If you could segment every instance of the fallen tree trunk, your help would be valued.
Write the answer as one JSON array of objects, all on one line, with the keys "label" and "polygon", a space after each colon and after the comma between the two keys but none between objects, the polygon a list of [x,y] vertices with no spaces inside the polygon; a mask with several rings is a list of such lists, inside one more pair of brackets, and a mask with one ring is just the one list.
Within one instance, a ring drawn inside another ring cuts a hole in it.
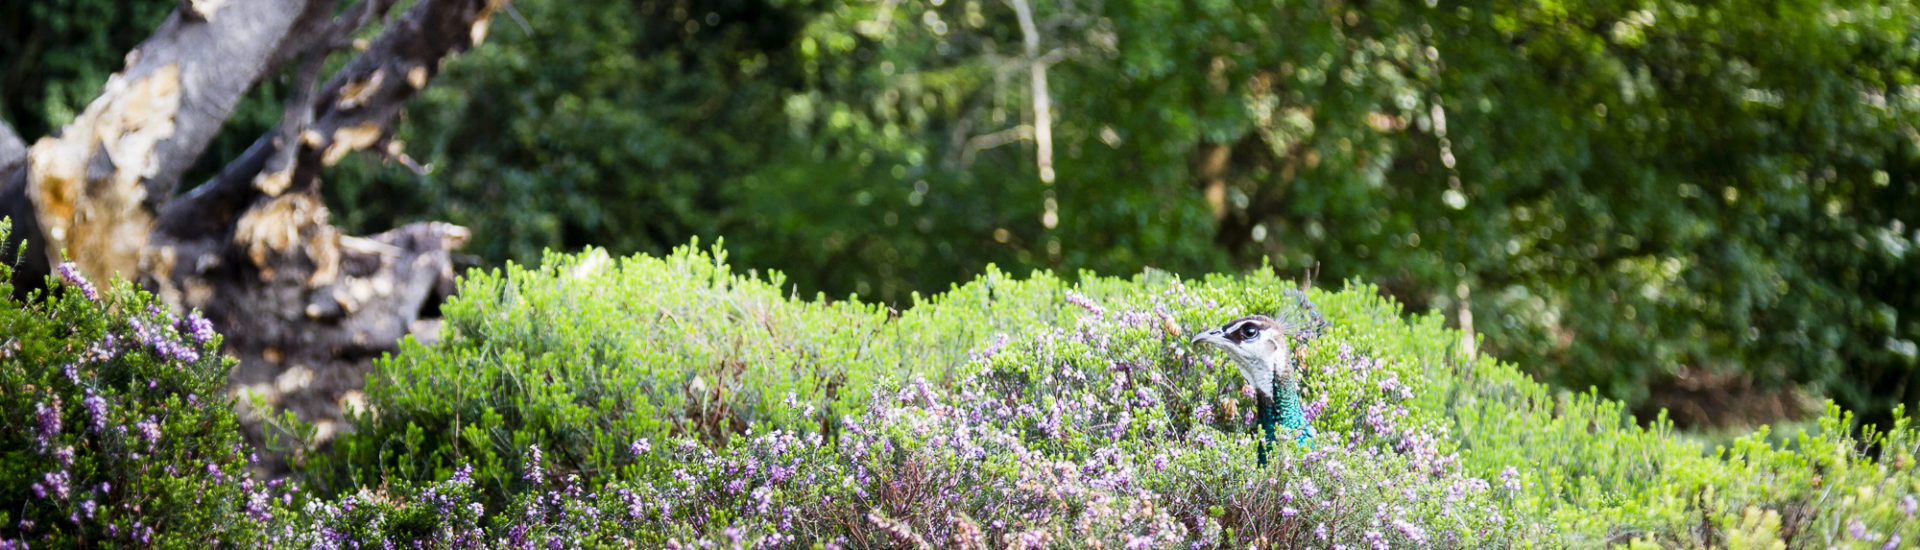
[{"label": "fallen tree trunk", "polygon": [[[351,237],[332,226],[319,194],[322,171],[350,153],[365,151],[405,159],[389,130],[408,99],[428,84],[446,59],[479,43],[500,0],[421,0],[396,17],[386,17],[395,0],[364,0],[341,9],[338,0],[230,0],[223,2],[186,2],[127,58],[127,65],[73,123],[26,149],[10,129],[0,130],[0,215],[15,218],[15,233],[33,243],[19,287],[36,287],[50,265],[69,260],[97,281],[116,276],[138,281],[178,310],[200,309],[225,336],[224,350],[242,360],[231,379],[237,389],[258,392],[270,404],[289,407],[330,435],[369,362],[415,329],[422,310],[453,289],[453,252],[468,240],[467,229],[443,223],[417,223],[369,237]],[[295,88],[278,126],[224,168],[218,177],[176,196],[179,179],[197,159],[248,89],[283,68],[291,72]],[[384,30],[320,86],[321,66],[329,53],[354,45],[353,32],[383,22]]]}]

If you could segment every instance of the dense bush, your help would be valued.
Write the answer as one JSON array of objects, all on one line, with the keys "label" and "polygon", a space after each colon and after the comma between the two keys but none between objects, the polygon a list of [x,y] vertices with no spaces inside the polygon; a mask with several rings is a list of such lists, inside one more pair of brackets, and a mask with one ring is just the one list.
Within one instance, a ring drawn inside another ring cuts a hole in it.
[{"label": "dense bush", "polygon": [[1815,430],[1796,434],[1755,433],[1710,451],[1659,422],[1640,428],[1613,401],[1552,390],[1489,358],[1462,354],[1458,335],[1430,316],[1403,323],[1398,307],[1369,287],[1307,292],[1331,327],[1298,349],[1315,440],[1309,445],[1282,444],[1265,468],[1255,462],[1250,400],[1235,369],[1186,343],[1192,331],[1244,313],[1297,307],[1270,274],[1185,280],[1152,272],[1128,281],[1088,276],[1075,286],[1043,273],[1017,281],[997,272],[901,311],[782,295],[780,277],[735,276],[720,253],[685,248],[665,258],[554,255],[542,269],[475,273],[449,305],[449,337],[434,346],[411,344],[379,365],[359,429],[314,458],[321,495],[254,478],[224,393],[216,338],[193,314],[179,318],[123,284],[103,290],[70,274],[53,282],[46,300],[1,307],[0,498],[21,504],[0,512],[0,548],[87,546],[348,547],[1237,547],[1396,548],[1567,547],[1900,548],[1920,538],[1916,430],[1905,422],[1854,438],[1848,416],[1833,408]]},{"label": "dense bush", "polygon": [[[271,517],[269,485],[249,476],[251,453],[244,447],[224,385],[229,359],[216,353],[219,340],[207,320],[192,312],[183,317],[158,307],[152,297],[121,282],[107,287],[85,280],[71,264],[63,264],[45,300],[23,303],[12,299],[10,266],[0,264],[0,503],[0,549],[17,547],[245,545],[258,540],[260,523]],[[0,219],[0,240],[5,240],[6,222]]]},{"label": "dense bush", "polygon": [[577,256],[553,255],[538,271],[510,265],[503,271],[469,273],[458,295],[441,308],[446,320],[446,339],[431,347],[405,340],[400,354],[379,360],[365,392],[375,413],[357,419],[357,431],[338,440],[320,465],[331,477],[361,479],[374,464],[408,478],[444,478],[460,465],[474,465],[476,481],[498,496],[513,486],[527,446],[539,444],[558,469],[602,478],[632,462],[620,451],[633,441],[687,434],[715,444],[748,427],[833,430],[832,418],[858,411],[877,381],[920,375],[950,383],[971,349],[994,334],[1056,321],[1071,309],[1057,281],[1016,281],[994,270],[979,281],[902,311],[857,302],[798,299],[778,273],[766,278],[732,273],[719,249],[710,255],[687,246],[664,258],[639,256],[615,262],[599,251]]},{"label": "dense bush", "polygon": [[[1266,470],[1253,465],[1248,400],[1235,370],[1189,348],[1183,335],[1247,312],[1286,309],[1285,282],[1266,274],[1188,281],[1152,272],[1130,281],[1088,276],[1074,286],[1042,273],[1020,281],[991,274],[900,312],[780,294],[780,280],[730,275],[721,256],[687,248],[667,257],[609,261],[597,253],[553,257],[545,268],[474,275],[449,309],[451,333],[439,346],[411,346],[382,363],[368,390],[372,409],[358,433],[339,440],[326,475],[348,471],[365,487],[426,487],[436,509],[481,506],[487,516],[416,525],[414,532],[571,544],[935,546],[1103,545],[1146,547],[1243,544],[1468,547],[1524,545],[1590,547],[1610,544],[1893,547],[1918,539],[1914,430],[1906,424],[1852,438],[1848,417],[1834,409],[1815,431],[1781,437],[1762,430],[1723,448],[1706,449],[1662,423],[1640,428],[1613,401],[1552,390],[1489,358],[1464,356],[1458,335],[1428,315],[1403,323],[1398,307],[1369,287],[1309,294],[1333,326],[1301,349],[1309,408],[1321,433],[1311,449],[1288,446]],[[694,377],[713,390],[698,407]]]}]

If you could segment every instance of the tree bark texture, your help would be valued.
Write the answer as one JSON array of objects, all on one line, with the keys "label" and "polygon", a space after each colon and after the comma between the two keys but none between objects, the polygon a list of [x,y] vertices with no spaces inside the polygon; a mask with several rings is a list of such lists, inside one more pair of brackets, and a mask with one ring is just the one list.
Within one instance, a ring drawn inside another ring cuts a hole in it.
[{"label": "tree bark texture", "polygon": [[[28,147],[0,123],[0,215],[14,218],[14,233],[33,245],[16,286],[35,288],[53,264],[69,260],[96,281],[115,276],[136,280],[177,310],[199,309],[225,334],[225,351],[242,359],[231,378],[237,391],[252,391],[319,424],[323,440],[338,428],[342,401],[351,401],[372,358],[396,348],[397,340],[422,326],[420,312],[453,290],[453,252],[468,240],[467,229],[443,223],[417,223],[368,237],[349,236],[332,226],[319,194],[321,172],[352,152],[369,151],[391,157],[403,154],[389,131],[408,99],[427,85],[447,58],[477,45],[503,0],[421,0],[396,17],[387,15],[396,0],[364,0],[342,7],[340,0],[230,0],[184,2],[148,39],[126,56],[127,64],[72,123]],[[285,69],[295,85],[281,122],[211,180],[177,195],[181,176],[194,164],[249,88]],[[351,47],[361,51],[321,84],[321,67],[328,54]],[[352,33],[372,24],[383,28],[376,38],[356,44]]]}]

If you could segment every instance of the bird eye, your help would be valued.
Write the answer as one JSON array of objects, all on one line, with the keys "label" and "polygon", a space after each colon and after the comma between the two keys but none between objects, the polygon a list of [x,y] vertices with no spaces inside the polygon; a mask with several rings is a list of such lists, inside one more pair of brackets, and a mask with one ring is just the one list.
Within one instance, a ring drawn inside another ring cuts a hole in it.
[{"label": "bird eye", "polygon": [[1258,335],[1258,328],[1249,324],[1248,326],[1243,327],[1240,333],[1243,339],[1251,339]]}]

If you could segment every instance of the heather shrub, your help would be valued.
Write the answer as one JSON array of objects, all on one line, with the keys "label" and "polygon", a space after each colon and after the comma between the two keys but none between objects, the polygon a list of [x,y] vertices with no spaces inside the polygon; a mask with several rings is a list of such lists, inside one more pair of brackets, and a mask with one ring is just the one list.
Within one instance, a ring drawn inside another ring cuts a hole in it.
[{"label": "heather shrub", "polygon": [[[45,292],[24,303],[13,300],[11,266],[0,265],[0,504],[0,548],[246,546],[259,541],[261,523],[273,517],[268,485],[249,477],[250,454],[243,445],[224,386],[229,360],[216,353],[219,338],[196,312],[180,316],[156,306],[152,297],[121,282],[103,286],[84,279],[71,264],[62,264]],[[6,222],[0,219],[0,241],[4,241]]]},{"label": "heather shrub", "polygon": [[977,282],[902,310],[851,301],[806,300],[792,294],[781,275],[735,274],[718,247],[709,254],[689,245],[665,257],[638,256],[614,261],[598,250],[578,255],[553,254],[538,270],[510,264],[501,270],[471,272],[462,280],[459,294],[442,307],[446,338],[431,347],[403,340],[400,353],[378,361],[365,390],[372,413],[355,419],[355,432],[341,437],[310,468],[320,485],[342,491],[395,476],[414,480],[445,479],[460,465],[472,465],[474,481],[498,501],[522,483],[517,477],[531,445],[543,447],[552,469],[605,480],[629,464],[622,451],[635,440],[687,435],[715,445],[751,426],[833,431],[839,415],[857,411],[875,383],[918,375],[945,382],[953,380],[970,350],[993,333],[1049,323],[1073,307],[1059,299],[1064,290],[1056,280],[1016,281],[994,270]]},{"label": "heather shrub", "polygon": [[[489,535],[495,544],[518,547],[789,547],[793,546],[860,547],[1047,548],[1106,545],[1136,548],[1347,545],[1353,547],[1499,547],[1513,543],[1502,492],[1439,463],[1419,464],[1420,453],[1402,455],[1361,443],[1333,444],[1287,456],[1270,471],[1253,466],[1251,441],[1202,425],[1186,431],[1162,422],[1113,424],[1116,411],[1136,410],[1147,418],[1166,418],[1134,391],[1039,408],[1027,403],[1011,406],[1006,385],[983,373],[946,392],[922,380],[872,393],[864,413],[846,418],[839,438],[776,429],[732,439],[718,451],[688,437],[658,449],[644,442],[628,447],[641,476],[604,485],[550,469],[538,447],[528,449],[525,488],[500,512]],[[1124,385],[1127,373],[1075,375],[1062,368],[1061,381]],[[464,515],[416,531],[459,534],[471,529]],[[471,485],[464,469],[442,485],[460,489]],[[1130,374],[1152,379],[1153,368],[1143,367]],[[463,504],[448,501],[437,508],[458,511]]]},{"label": "heather shrub", "polygon": [[1084,275],[1073,285],[1045,273],[1015,280],[997,271],[901,310],[783,295],[779,276],[732,275],[720,255],[686,249],[660,259],[554,255],[545,267],[474,275],[449,307],[450,335],[434,347],[409,344],[369,380],[370,413],[325,459],[324,479],[344,486],[343,500],[310,502],[302,519],[363,544],[727,547],[1417,547],[1901,547],[1919,538],[1914,429],[1903,420],[1885,430],[1858,430],[1837,408],[1802,433],[1761,431],[1710,449],[1659,421],[1640,427],[1612,401],[1542,386],[1504,363],[1462,352],[1461,336],[1427,315],[1404,321],[1398,306],[1366,286],[1306,293],[1330,327],[1297,349],[1308,415],[1319,432],[1310,447],[1281,444],[1266,467],[1255,464],[1251,398],[1233,366],[1186,343],[1191,332],[1241,315],[1296,307],[1284,281],[1267,273],[1186,280],[1152,271],[1128,280]]},{"label": "heather shrub", "polygon": [[[1641,427],[1616,402],[1596,397],[1593,392],[1571,393],[1534,382],[1511,366],[1484,356],[1467,358],[1460,351],[1460,336],[1430,315],[1402,323],[1398,306],[1370,291],[1321,294],[1316,300],[1333,325],[1326,340],[1343,342],[1376,358],[1408,386],[1407,419],[1446,429],[1464,471],[1485,478],[1510,470],[1530,529],[1558,545],[1589,547],[1640,542],[1668,547],[1721,547],[1735,540],[1780,542],[1792,546],[1898,548],[1920,539],[1914,504],[1920,481],[1913,459],[1919,440],[1908,419],[1896,411],[1894,425],[1879,429],[1854,425],[1851,416],[1831,405],[1811,430],[1779,435],[1764,427],[1730,445],[1707,447],[1677,433],[1663,418]],[[1333,378],[1319,384],[1338,396],[1352,380]]]}]

